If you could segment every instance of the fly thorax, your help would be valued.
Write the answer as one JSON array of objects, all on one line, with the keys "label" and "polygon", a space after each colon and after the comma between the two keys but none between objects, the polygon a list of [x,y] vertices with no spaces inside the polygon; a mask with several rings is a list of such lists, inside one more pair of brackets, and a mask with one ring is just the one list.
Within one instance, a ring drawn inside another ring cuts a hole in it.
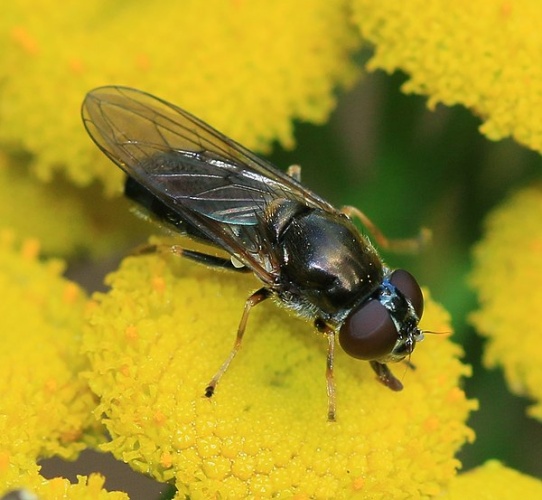
[{"label": "fly thorax", "polygon": [[[277,219],[282,223],[282,230],[279,234],[278,241],[282,260],[281,269],[285,279],[328,317],[340,315],[342,310],[359,301],[361,297],[369,296],[381,282],[383,277],[382,263],[372,248],[363,238],[347,218],[316,209],[303,210],[291,210],[292,216]],[[275,213],[280,214],[286,213],[286,207],[282,207]]]}]

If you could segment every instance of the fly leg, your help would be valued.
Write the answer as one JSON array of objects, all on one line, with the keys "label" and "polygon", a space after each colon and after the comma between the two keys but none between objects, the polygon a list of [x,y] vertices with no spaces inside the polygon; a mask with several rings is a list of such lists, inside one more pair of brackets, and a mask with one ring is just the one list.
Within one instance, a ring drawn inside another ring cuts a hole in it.
[{"label": "fly leg", "polygon": [[328,421],[332,422],[336,420],[336,388],[333,371],[334,364],[335,342],[335,331],[322,320],[323,319],[317,318],[314,323],[319,332],[323,333],[327,336],[328,344],[326,363],[326,378],[328,402]]},{"label": "fly leg", "polygon": [[386,364],[375,361],[370,361],[371,366],[377,375],[379,381],[384,385],[390,389],[396,392],[401,391],[403,387],[402,383],[393,375],[391,371]]},{"label": "fly leg", "polygon": [[216,267],[224,269],[231,270],[238,272],[250,272],[252,271],[233,257],[230,259],[207,254],[192,250],[185,249],[178,245],[165,245],[148,244],[138,247],[133,253],[133,255],[146,255],[154,253],[169,253],[186,258],[211,267]]},{"label": "fly leg", "polygon": [[295,181],[300,182],[301,182],[301,167],[298,165],[291,165],[287,170],[287,175],[294,179]]},{"label": "fly leg", "polygon": [[416,365],[415,365],[408,359],[404,359],[403,362],[408,368],[412,370],[416,370]]},{"label": "fly leg", "polygon": [[421,228],[419,235],[417,237],[405,239],[388,239],[372,221],[361,211],[355,207],[351,206],[343,206],[341,212],[351,218],[356,217],[365,226],[381,248],[399,253],[417,253],[428,244],[431,239],[431,231],[426,228]]},{"label": "fly leg", "polygon": [[256,305],[263,301],[271,296],[271,291],[266,288],[261,288],[250,296],[245,303],[244,310],[239,324],[235,341],[233,347],[225,361],[211,380],[205,390],[205,396],[209,398],[213,396],[215,389],[221,378],[240,349],[250,310]]}]

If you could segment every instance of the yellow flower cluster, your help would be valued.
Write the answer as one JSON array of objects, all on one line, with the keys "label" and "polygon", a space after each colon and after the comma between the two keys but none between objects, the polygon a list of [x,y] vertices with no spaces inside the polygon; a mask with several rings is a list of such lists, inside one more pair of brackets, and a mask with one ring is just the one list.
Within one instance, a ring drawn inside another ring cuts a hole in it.
[{"label": "yellow flower cluster", "polygon": [[62,169],[76,183],[84,186],[99,177],[110,192],[117,189],[121,173],[101,156],[85,134],[78,113],[85,93],[93,87],[108,84],[130,85],[158,95],[187,109],[251,148],[266,149],[274,139],[286,146],[293,145],[292,120],[322,122],[334,106],[334,89],[352,81],[357,72],[350,56],[359,44],[354,27],[349,24],[346,1],[329,2],[324,0],[276,1],[209,0],[203,4],[196,0],[122,3],[97,0],[84,5],[75,0],[64,0],[61,10],[52,0],[18,0],[7,3],[0,17],[0,53],[4,54],[0,72],[2,87],[0,97],[0,142],[13,144],[33,154],[33,167],[42,179],[50,179],[55,170]]},{"label": "yellow flower cluster", "polygon": [[[29,487],[44,498],[64,498],[64,494],[70,493],[70,498],[106,498],[95,494],[102,491],[103,477],[81,478],[77,486],[62,478],[46,481],[39,474],[38,459],[54,455],[72,459],[91,442],[95,442],[96,424],[91,412],[95,405],[94,398],[87,386],[76,374],[87,366],[79,351],[84,311],[87,301],[85,294],[76,285],[60,277],[63,267],[61,262],[52,260],[45,263],[38,262],[39,246],[35,240],[29,240],[18,246],[12,233],[1,231],[0,236],[0,287],[2,294],[0,305],[0,365],[2,369],[0,382],[0,495],[13,488]],[[124,498],[118,495],[109,498]]]},{"label": "yellow flower cluster", "polygon": [[[67,500],[71,499],[76,500],[129,500],[128,495],[123,492],[116,491],[110,492],[104,488],[105,480],[103,476],[94,473],[87,476],[77,476],[77,483],[71,483],[68,479],[61,477],[57,477],[50,480],[45,480],[39,476],[30,478],[28,477],[21,478],[20,482],[25,484],[23,488],[10,489],[5,491],[6,495],[11,494],[17,490],[20,494],[19,498],[23,500],[56,500],[60,499]],[[0,485],[0,493],[3,489],[1,483]],[[9,500],[14,497],[8,496]]]},{"label": "yellow flower cluster", "polygon": [[[252,276],[220,273],[169,255],[130,257],[109,277],[110,293],[96,295],[90,305],[80,287],[61,277],[63,263],[39,260],[39,245],[33,238],[20,245],[5,227],[16,227],[19,234],[40,236],[47,252],[58,254],[81,245],[112,247],[106,228],[124,225],[125,210],[105,202],[94,180],[102,180],[108,192],[118,191],[122,173],[99,153],[83,130],[78,111],[85,92],[98,85],[115,84],[139,87],[188,109],[249,147],[264,151],[275,139],[285,146],[293,145],[292,120],[323,121],[334,106],[334,89],[350,84],[358,73],[351,56],[361,46],[346,0],[263,1],[223,0],[145,3],[64,1],[61,9],[50,0],[15,0],[4,7],[0,19],[1,86],[0,99],[0,345],[0,497],[12,488],[25,487],[42,498],[127,498],[123,493],[105,491],[102,476],[79,477],[76,485],[63,478],[43,479],[36,461],[52,454],[71,459],[88,446],[112,452],[136,470],[176,485],[179,498],[255,497],[298,498],[411,498],[444,495],[453,498],[510,491],[524,498],[540,496],[540,483],[493,463],[458,477],[456,451],[475,436],[464,422],[477,403],[468,400],[459,385],[471,370],[459,361],[462,351],[444,335],[428,335],[412,355],[413,371],[405,363],[391,367],[406,389],[395,394],[376,382],[369,365],[338,351],[335,361],[338,411],[336,423],[326,422],[325,341],[310,326],[268,301],[252,311],[243,347],[210,400],[203,396],[204,388],[230,351],[246,297],[258,285]],[[463,103],[485,119],[482,129],[492,139],[509,135],[542,152],[542,125],[535,111],[540,109],[540,5],[536,2],[408,2],[355,0],[355,18],[363,36],[377,45],[371,68],[402,69],[411,76],[404,90],[428,94],[430,105]],[[482,306],[472,320],[491,339],[486,359],[490,366],[501,363],[514,390],[538,400],[531,413],[542,419],[540,362],[536,314],[542,299],[531,279],[541,273],[542,188],[523,191],[490,218],[486,238],[477,249],[473,282],[479,290]],[[426,294],[427,304],[421,328],[451,333],[449,315]],[[49,181],[58,170],[67,178],[50,186],[34,185],[29,171]],[[91,187],[75,194],[71,183]],[[103,423],[111,439],[103,444]]]},{"label": "yellow flower cluster", "polygon": [[542,335],[539,313],[542,302],[542,292],[538,283],[542,274],[542,186],[522,190],[500,207],[488,218],[484,237],[474,250],[475,265],[471,281],[479,294],[480,310],[471,317],[480,332],[489,339],[485,355],[486,364],[490,367],[502,364],[509,385],[515,393],[533,398],[536,402],[530,409],[531,415],[542,421],[542,354],[540,350],[540,339]]},{"label": "yellow flower cluster", "polygon": [[498,500],[533,499],[542,498],[542,481],[520,473],[503,465],[496,461],[489,461],[482,466],[457,476],[451,483],[446,493],[440,497],[446,500],[462,500],[466,499],[489,500],[500,499]]},{"label": "yellow flower cluster", "polygon": [[[35,177],[28,173],[28,159],[24,155],[8,154],[0,149],[0,229],[16,228],[18,234],[39,239],[42,252],[46,255],[72,255],[82,249],[95,255],[102,255],[114,248],[124,248],[143,223],[129,213],[127,200],[122,199],[103,199],[102,189],[96,185],[85,189],[77,189],[63,179],[56,179],[53,187],[35,181]],[[149,224],[144,224],[146,230]]]},{"label": "yellow flower cluster", "polygon": [[355,0],[355,17],[363,37],[375,44],[376,52],[368,67],[374,69],[378,68],[391,72],[399,69],[407,73],[410,79],[403,86],[404,91],[428,95],[431,108],[440,102],[449,106],[461,103],[483,119],[481,130],[488,138],[495,140],[510,136],[521,143],[542,153],[542,119],[539,111],[542,107],[542,66],[539,61],[542,51],[542,3],[536,0],[497,1],[493,0],[447,2],[443,0],[413,0],[406,3],[392,1]]},{"label": "yellow flower cluster", "polygon": [[[392,368],[405,385],[403,393],[393,393],[378,383],[368,364],[338,353],[335,368],[338,390],[338,422],[330,423],[326,420],[325,361],[326,341],[315,333],[312,326],[293,317],[270,302],[258,306],[251,314],[243,348],[220,383],[212,400],[203,396],[205,387],[230,350],[245,299],[257,285],[253,277],[216,272],[177,257],[154,256],[126,258],[119,270],[109,277],[110,292],[96,296],[83,346],[91,361],[88,383],[101,400],[97,412],[102,415],[112,440],[102,447],[139,470],[152,475],[160,481],[173,481],[182,495],[192,498],[298,496],[302,498],[411,497],[436,494],[451,480],[460,464],[453,456],[465,441],[474,439],[464,422],[476,403],[467,400],[457,382],[471,371],[457,360],[462,351],[444,335],[429,335],[413,354],[414,371],[401,363]],[[422,328],[451,332],[448,315],[429,298]]]}]

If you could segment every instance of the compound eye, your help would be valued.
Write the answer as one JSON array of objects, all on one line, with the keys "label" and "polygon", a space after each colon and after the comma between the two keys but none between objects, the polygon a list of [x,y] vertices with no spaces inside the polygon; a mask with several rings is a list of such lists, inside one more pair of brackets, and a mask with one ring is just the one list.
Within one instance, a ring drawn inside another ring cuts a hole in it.
[{"label": "compound eye", "polygon": [[346,353],[355,358],[365,360],[373,360],[382,358],[391,353],[395,345],[398,338],[398,334],[394,324],[386,308],[377,300],[370,300],[358,309],[353,311],[346,319],[339,332],[339,341],[341,346]]},{"label": "compound eye", "polygon": [[422,292],[415,278],[408,272],[402,269],[398,269],[391,274],[390,281],[411,303],[419,320],[422,316],[424,307],[424,301]]}]

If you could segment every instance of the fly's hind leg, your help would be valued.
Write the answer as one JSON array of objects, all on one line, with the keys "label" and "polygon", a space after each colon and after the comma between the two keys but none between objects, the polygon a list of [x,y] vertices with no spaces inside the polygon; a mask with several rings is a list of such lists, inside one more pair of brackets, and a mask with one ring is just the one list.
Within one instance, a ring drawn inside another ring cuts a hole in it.
[{"label": "fly's hind leg", "polygon": [[235,341],[233,347],[225,361],[211,380],[205,390],[205,396],[209,398],[213,396],[215,389],[221,378],[240,349],[248,318],[250,311],[253,307],[271,296],[271,291],[266,288],[261,288],[250,296],[245,303],[244,310],[239,324]]},{"label": "fly's hind leg", "polygon": [[239,260],[234,257],[229,259],[208,254],[192,250],[185,249],[178,245],[169,245],[165,244],[161,245],[153,244],[147,244],[139,247],[131,254],[136,255],[146,255],[156,253],[170,253],[174,255],[180,256],[211,267],[216,267],[224,269],[231,270],[238,272],[250,272],[251,270],[242,264]]},{"label": "fly's hind leg", "polygon": [[361,211],[355,207],[351,206],[343,206],[341,212],[351,218],[357,218],[366,228],[381,248],[399,253],[417,253],[427,245],[431,239],[431,231],[426,228],[421,228],[419,235],[417,237],[405,239],[388,239],[373,222]]}]

